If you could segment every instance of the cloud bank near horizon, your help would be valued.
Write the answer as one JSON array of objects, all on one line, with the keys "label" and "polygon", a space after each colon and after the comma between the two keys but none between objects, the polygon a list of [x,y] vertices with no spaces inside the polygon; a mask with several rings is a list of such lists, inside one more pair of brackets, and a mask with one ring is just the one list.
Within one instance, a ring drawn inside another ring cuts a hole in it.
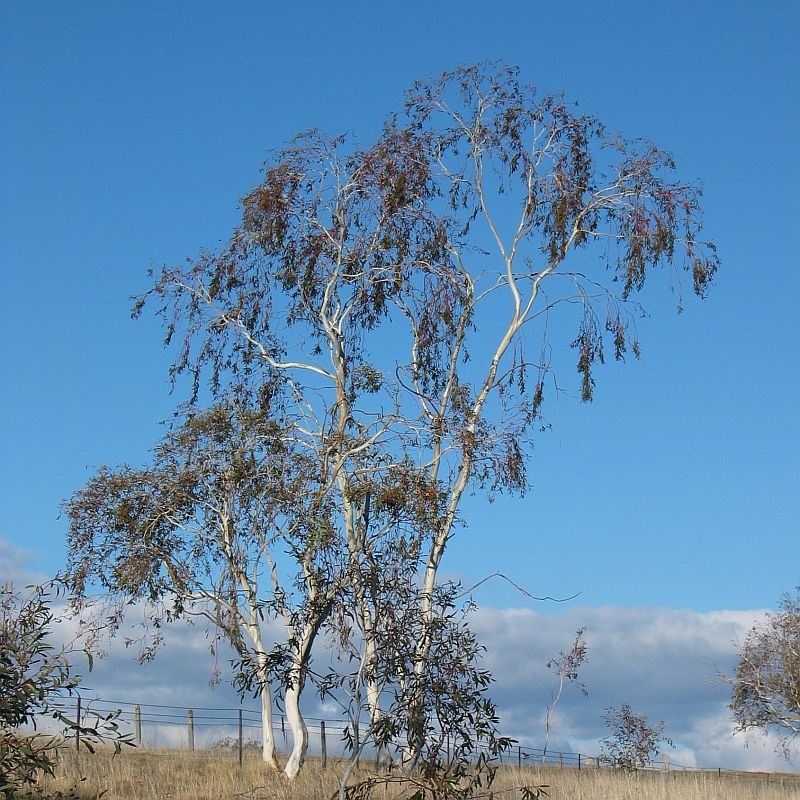
[{"label": "cloud bank near horizon", "polygon": [[[557,613],[544,613],[528,608],[476,609],[471,624],[486,649],[485,660],[496,681],[490,690],[500,713],[502,734],[516,738],[523,747],[542,748],[546,736],[545,713],[557,687],[556,676],[546,668],[546,661],[571,647],[577,628],[584,628],[589,655],[579,675],[589,694],[586,698],[573,686],[567,685],[555,710],[548,750],[593,755],[599,752],[605,710],[626,703],[653,722],[664,721],[666,734],[676,742],[670,757],[675,766],[783,771],[795,768],[776,753],[774,741],[760,735],[734,736],[728,704],[729,690],[721,676],[731,675],[737,659],[737,646],[753,624],[764,618],[765,610],[700,612],[647,607],[627,608],[570,606]],[[165,644],[152,662],[140,665],[119,637],[109,642],[107,656],[96,661],[91,675],[79,664],[76,671],[85,676],[85,696],[121,703],[153,704],[186,708],[237,708],[241,703],[230,683],[230,657],[222,652],[215,665],[205,627],[177,623],[165,629]],[[7,547],[0,539],[0,566],[5,578],[23,586],[31,573],[25,569],[23,551]],[[337,719],[336,705],[321,702],[310,685],[304,697],[304,710],[310,719]],[[213,688],[210,683],[216,665],[222,673],[222,682]],[[183,733],[176,730],[163,744],[179,744]],[[255,709],[258,704],[246,697],[244,707]]]},{"label": "cloud bank near horizon", "polygon": [[643,607],[633,608],[595,608],[575,606],[557,614],[544,614],[531,609],[477,610],[472,626],[487,649],[487,662],[497,681],[492,693],[500,709],[504,732],[530,747],[541,748],[546,734],[545,714],[557,688],[557,677],[545,667],[547,660],[570,648],[577,628],[584,628],[589,655],[579,675],[589,694],[585,698],[576,687],[567,685],[555,709],[550,749],[592,754],[598,752],[598,740],[606,734],[602,718],[606,709],[626,703],[653,722],[664,721],[666,734],[674,740],[675,750],[669,754],[673,763],[689,767],[749,769],[786,769],[786,762],[774,752],[774,742],[761,736],[735,737],[728,705],[729,689],[722,677],[731,674],[736,664],[738,644],[753,624],[764,618],[765,610],[700,612]]}]

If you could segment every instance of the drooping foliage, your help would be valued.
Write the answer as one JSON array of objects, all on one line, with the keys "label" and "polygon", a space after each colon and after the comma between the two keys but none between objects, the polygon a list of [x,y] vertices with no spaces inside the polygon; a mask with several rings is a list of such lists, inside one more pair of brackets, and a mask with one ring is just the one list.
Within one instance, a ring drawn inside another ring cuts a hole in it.
[{"label": "drooping foliage", "polygon": [[[513,67],[491,64],[460,68],[410,87],[403,112],[391,117],[374,143],[359,147],[349,136],[327,137],[316,131],[302,134],[266,164],[262,181],[242,199],[242,220],[223,249],[203,254],[188,267],[164,267],[133,313],[153,303],[165,324],[165,344],[175,350],[171,374],[177,386],[187,379],[189,417],[209,403],[226,403],[276,422],[276,431],[264,435],[279,463],[292,463],[290,481],[254,470],[253,498],[261,481],[270,493],[237,522],[237,536],[253,541],[252,527],[291,542],[297,598],[336,583],[337,601],[350,604],[346,612],[325,605],[343,638],[356,635],[362,659],[359,675],[375,730],[383,719],[381,694],[387,686],[402,686],[410,720],[420,716],[436,641],[438,574],[446,549],[456,545],[464,492],[525,492],[529,487],[528,461],[547,398],[567,384],[559,377],[566,363],[578,372],[578,395],[587,402],[594,394],[597,368],[609,351],[618,359],[641,352],[635,324],[653,273],[662,272],[680,302],[683,272],[701,298],[718,270],[714,246],[701,240],[700,188],[677,180],[672,158],[649,142],[610,135],[598,120],[521,82]],[[103,519],[99,527],[114,532],[120,549],[97,547],[105,564],[119,564],[130,578],[121,588],[133,597],[180,596],[198,584],[194,570],[206,554],[192,550],[172,525],[200,514],[192,492],[185,501],[180,469],[165,474],[117,473],[127,484],[114,513],[130,500],[129,519]],[[408,635],[405,667],[384,660],[385,606],[404,603]],[[374,577],[386,553],[405,554],[406,567],[396,573],[415,590],[394,595],[388,583],[376,592]],[[98,498],[115,494],[110,473],[99,475]],[[172,508],[172,519],[153,512],[148,503]],[[279,591],[266,601],[279,613]],[[229,474],[212,460],[210,473]],[[138,498],[133,483],[149,487]]]},{"label": "drooping foliage", "polygon": [[[66,735],[78,736],[84,747],[91,752],[98,743],[112,744],[116,753],[125,745],[132,745],[131,736],[122,732],[116,722],[120,712],[84,719],[74,718],[65,707],[66,700],[80,689],[81,679],[74,671],[73,659],[81,651],[76,643],[57,644],[54,640],[57,620],[52,604],[59,587],[52,581],[19,590],[9,583],[0,585],[0,796],[9,800],[28,795],[41,775],[53,775],[64,736],[51,732],[36,732],[37,726],[47,717],[54,719]],[[92,663],[89,653],[89,669]]]},{"label": "drooping foliage", "polygon": [[[342,568],[325,477],[292,435],[292,423],[282,413],[276,392],[269,403],[263,392],[258,406],[247,407],[222,401],[205,411],[191,410],[155,447],[152,465],[144,468],[102,468],[64,507],[70,522],[69,558],[65,574],[77,606],[83,610],[99,585],[113,609],[102,608],[116,628],[124,622],[126,608],[135,601],[145,605],[146,628],[141,637],[127,637],[128,644],[139,638],[139,659],[151,659],[163,641],[163,623],[183,617],[204,618],[212,628],[214,646],[221,639],[237,653],[242,690],[256,688],[264,715],[264,759],[277,766],[270,715],[272,682],[280,693],[296,691],[308,667],[311,644],[342,590]],[[276,622],[285,633],[275,642],[266,639],[266,624]],[[301,763],[307,743],[300,743],[297,758]]]}]

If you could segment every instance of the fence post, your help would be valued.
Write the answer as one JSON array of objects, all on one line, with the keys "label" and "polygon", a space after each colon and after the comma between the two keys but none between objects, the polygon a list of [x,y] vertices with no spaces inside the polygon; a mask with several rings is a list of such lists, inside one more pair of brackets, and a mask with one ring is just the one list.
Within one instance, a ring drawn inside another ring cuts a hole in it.
[{"label": "fence post", "polygon": [[578,756],[577,759],[578,769],[580,772],[581,768],[581,754],[579,753],[576,755]]},{"label": "fence post", "polygon": [[518,768],[521,768],[522,758],[521,747],[522,746],[518,745]]},{"label": "fence post", "polygon": [[238,754],[239,766],[242,767],[243,763],[243,712],[241,706],[238,710]]},{"label": "fence post", "polygon": [[322,764],[323,770],[327,765],[327,757],[326,734],[325,721],[321,719],[320,724],[321,752]]},{"label": "fence post", "polygon": [[141,722],[141,708],[138,704],[134,706],[134,715],[135,737],[138,746],[141,746],[142,741]]},{"label": "fence post", "polygon": [[76,723],[77,725],[75,733],[76,749],[76,753],[80,754],[80,736],[81,714],[81,698],[78,694],[76,705]]},{"label": "fence post", "polygon": [[187,719],[188,735],[188,739],[189,749],[193,751],[195,749],[194,736],[194,729],[193,710],[188,708]]}]

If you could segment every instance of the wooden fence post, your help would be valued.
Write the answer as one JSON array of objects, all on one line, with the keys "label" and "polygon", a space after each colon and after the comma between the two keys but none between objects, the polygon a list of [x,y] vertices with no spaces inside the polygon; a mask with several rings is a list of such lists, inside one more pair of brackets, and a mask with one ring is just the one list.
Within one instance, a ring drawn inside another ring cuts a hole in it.
[{"label": "wooden fence post", "polygon": [[78,694],[76,705],[76,721],[77,725],[75,734],[76,746],[76,753],[80,754],[80,736],[81,714],[81,698]]},{"label": "wooden fence post", "polygon": [[325,721],[321,719],[320,724],[321,750],[322,764],[323,770],[327,765],[327,755],[326,736]]},{"label": "wooden fence post", "polygon": [[187,719],[188,735],[188,739],[189,749],[193,751],[195,749],[194,736],[194,729],[193,710],[188,708]]},{"label": "wooden fence post", "polygon": [[243,712],[241,706],[238,710],[238,754],[239,766],[242,767],[243,763]]},{"label": "wooden fence post", "polygon": [[141,747],[142,741],[141,716],[141,708],[138,704],[134,706],[134,715],[135,737],[137,745]]}]

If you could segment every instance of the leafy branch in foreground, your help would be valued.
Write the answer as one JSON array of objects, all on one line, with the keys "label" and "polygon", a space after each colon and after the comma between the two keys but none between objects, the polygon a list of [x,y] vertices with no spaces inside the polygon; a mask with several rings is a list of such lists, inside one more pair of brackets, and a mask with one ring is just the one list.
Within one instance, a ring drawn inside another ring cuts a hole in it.
[{"label": "leafy branch in foreground", "polygon": [[[469,627],[469,616],[475,607],[471,601],[463,602],[461,585],[450,583],[436,587],[431,628],[427,633],[430,642],[428,667],[421,675],[415,670],[413,645],[419,638],[420,615],[414,614],[419,586],[397,580],[397,574],[387,569],[383,579],[395,586],[391,603],[383,603],[379,616],[381,627],[377,632],[381,659],[379,673],[384,679],[380,690],[386,706],[380,718],[372,723],[357,743],[351,739],[352,760],[341,781],[338,800],[364,800],[375,796],[377,789],[391,784],[398,797],[414,800],[457,800],[491,797],[497,768],[515,741],[498,733],[499,720],[495,704],[488,693],[494,678],[481,663],[485,650]],[[368,776],[351,785],[347,785],[360,752],[368,742],[379,751],[393,747],[399,763],[397,771]],[[541,797],[545,787],[528,788],[526,797]],[[358,696],[359,681],[357,677],[350,682],[354,699]]]},{"label": "leafy branch in foreground", "polygon": [[[26,595],[9,583],[0,586],[0,795],[10,800],[27,788],[34,786],[40,774],[53,774],[58,751],[66,735],[78,735],[82,744],[92,753],[98,743],[111,743],[117,753],[123,745],[132,745],[131,734],[122,734],[117,723],[119,712],[95,716],[93,724],[73,718],[63,711],[63,700],[78,690],[81,680],[73,671],[71,656],[80,651],[75,641],[58,647],[51,642],[54,626],[59,622],[52,609],[52,595],[57,592],[56,582],[28,587]],[[35,729],[44,717],[51,717],[64,729],[61,736],[44,733],[26,733],[25,728]],[[87,652],[90,670],[93,662]]]}]

